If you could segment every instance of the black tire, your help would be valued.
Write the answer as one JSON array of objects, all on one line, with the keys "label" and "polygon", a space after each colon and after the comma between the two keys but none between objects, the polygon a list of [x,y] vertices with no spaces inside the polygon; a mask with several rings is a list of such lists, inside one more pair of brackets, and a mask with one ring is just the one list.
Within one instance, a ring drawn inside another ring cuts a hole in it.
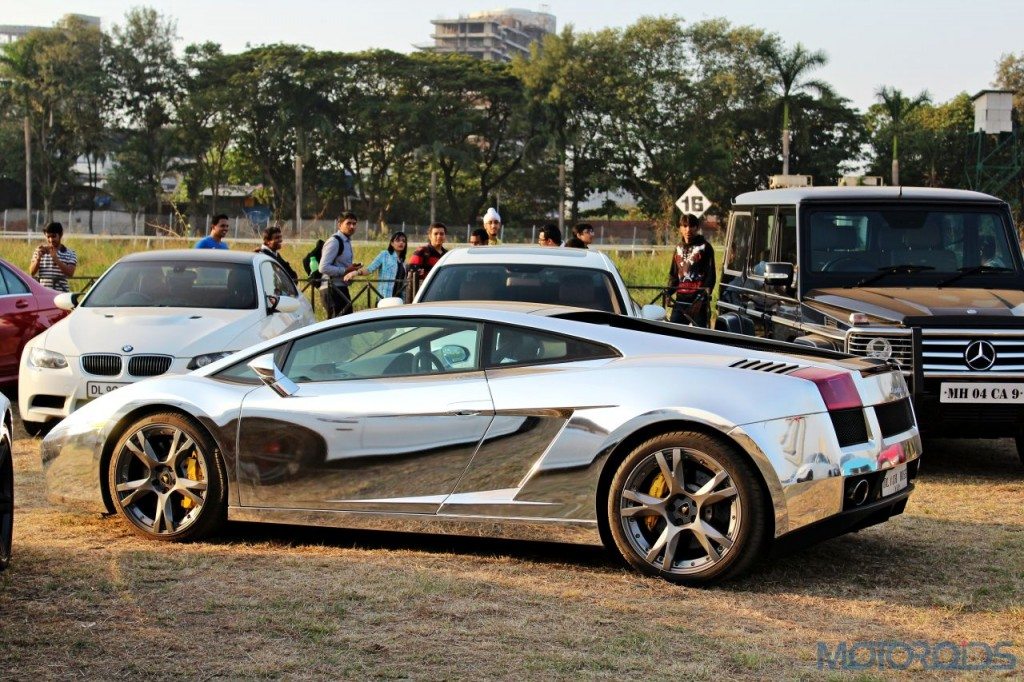
[{"label": "black tire", "polygon": [[683,584],[706,584],[736,577],[749,568],[761,553],[767,541],[768,527],[765,494],[751,465],[729,445],[711,436],[696,432],[673,432],[654,437],[638,446],[621,462],[612,480],[607,501],[607,520],[615,548],[626,562],[641,572]]},{"label": "black tire", "polygon": [[6,569],[10,562],[12,554],[14,507],[14,485],[12,453],[10,441],[5,437],[0,439],[0,571]]},{"label": "black tire", "polygon": [[114,448],[107,470],[107,479],[111,497],[117,511],[135,532],[147,538],[165,541],[189,541],[203,538],[216,531],[224,522],[226,515],[226,480],[223,463],[212,438],[195,420],[177,413],[159,413],[144,418],[132,424],[125,432]]},{"label": "black tire", "polygon": [[30,437],[37,437],[44,436],[49,433],[55,423],[51,421],[39,422],[27,421],[22,419],[23,428]]}]

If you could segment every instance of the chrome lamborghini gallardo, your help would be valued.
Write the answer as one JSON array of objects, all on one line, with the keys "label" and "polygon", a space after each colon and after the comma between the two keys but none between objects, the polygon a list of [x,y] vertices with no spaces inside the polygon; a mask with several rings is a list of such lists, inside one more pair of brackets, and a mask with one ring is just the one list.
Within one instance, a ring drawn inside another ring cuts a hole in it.
[{"label": "chrome lamborghini gallardo", "polygon": [[135,531],[154,540],[193,540],[215,532],[224,519],[603,543],[641,571],[679,582],[704,583],[740,574],[774,539],[811,530],[816,538],[876,524],[904,511],[922,448],[904,378],[880,361],[592,311],[530,303],[443,303],[368,311],[307,327],[232,355],[187,375],[151,379],[119,389],[84,406],[59,424],[41,445],[50,499],[120,514]]}]

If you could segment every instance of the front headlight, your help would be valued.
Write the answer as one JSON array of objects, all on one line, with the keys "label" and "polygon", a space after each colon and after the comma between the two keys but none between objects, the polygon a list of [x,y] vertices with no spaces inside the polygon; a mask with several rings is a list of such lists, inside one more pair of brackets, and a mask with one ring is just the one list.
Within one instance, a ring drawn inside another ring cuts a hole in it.
[{"label": "front headlight", "polygon": [[206,366],[218,360],[231,354],[236,351],[222,351],[195,356],[187,365],[187,369],[192,370],[198,369]]},{"label": "front headlight", "polygon": [[37,347],[31,349],[28,358],[28,365],[32,367],[51,369],[62,369],[68,366],[65,356],[56,352]]}]

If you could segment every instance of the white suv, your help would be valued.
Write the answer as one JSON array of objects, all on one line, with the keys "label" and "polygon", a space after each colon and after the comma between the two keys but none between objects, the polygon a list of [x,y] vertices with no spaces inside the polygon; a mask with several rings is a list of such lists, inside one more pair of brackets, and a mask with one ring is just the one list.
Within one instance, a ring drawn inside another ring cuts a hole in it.
[{"label": "white suv", "polygon": [[[413,303],[460,300],[519,301],[589,308],[648,320],[664,320],[665,309],[657,305],[641,305],[632,300],[625,284],[612,261],[602,252],[571,248],[554,248],[535,246],[464,247],[450,251],[437,262],[418,291]],[[381,305],[394,305],[399,300],[385,299]]]}]

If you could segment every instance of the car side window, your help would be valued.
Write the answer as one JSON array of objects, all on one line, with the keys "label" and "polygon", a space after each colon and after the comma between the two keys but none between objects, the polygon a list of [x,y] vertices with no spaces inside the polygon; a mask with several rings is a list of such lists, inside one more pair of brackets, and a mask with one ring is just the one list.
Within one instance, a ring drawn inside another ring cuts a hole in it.
[{"label": "car side window", "polygon": [[724,270],[739,273],[744,270],[748,253],[753,225],[752,216],[748,213],[734,214],[733,223],[733,230],[724,263]]},{"label": "car side window", "polygon": [[755,208],[753,234],[751,240],[749,263],[749,274],[756,277],[763,277],[766,264],[771,260],[771,251],[773,244],[777,225],[774,207]]},{"label": "car side window", "polygon": [[779,238],[779,246],[778,261],[790,263],[795,265],[797,262],[797,240],[796,217],[795,209],[792,207],[780,207],[778,214]]},{"label": "car side window", "polygon": [[261,278],[265,294],[277,296],[283,295],[297,297],[298,293],[297,289],[291,279],[279,264],[268,261],[264,261],[260,266]]},{"label": "car side window", "polygon": [[479,366],[477,349],[481,325],[472,321],[435,318],[398,318],[330,328],[295,340],[282,368],[283,372],[297,383],[428,375],[477,370]]},{"label": "car side window", "polygon": [[488,366],[526,365],[616,357],[617,353],[609,347],[583,340],[524,328],[500,325],[494,325],[487,350]]},{"label": "car side window", "polygon": [[4,266],[0,266],[0,295],[12,295],[29,293],[28,287],[14,273]]}]

